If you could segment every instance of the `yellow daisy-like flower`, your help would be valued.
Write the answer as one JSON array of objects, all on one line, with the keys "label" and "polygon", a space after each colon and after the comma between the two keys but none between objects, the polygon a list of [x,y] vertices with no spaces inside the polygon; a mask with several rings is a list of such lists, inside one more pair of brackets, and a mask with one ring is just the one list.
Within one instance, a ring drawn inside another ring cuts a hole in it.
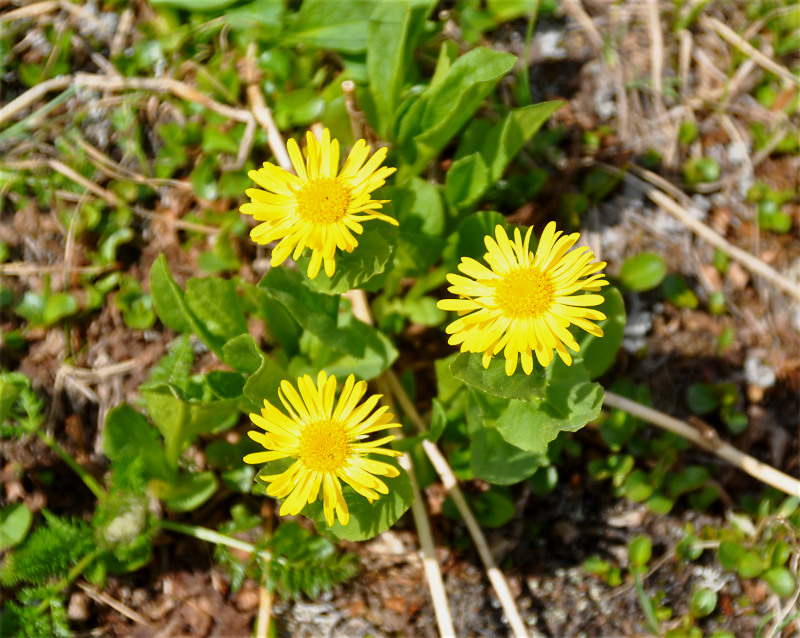
[{"label": "yellow daisy-like flower", "polygon": [[328,376],[324,371],[319,373],[316,386],[309,374],[299,378],[297,384],[300,394],[288,380],[281,383],[279,397],[289,416],[265,400],[261,415],[249,414],[252,422],[267,432],[249,431],[249,436],[268,450],[244,456],[245,463],[258,464],[284,458],[294,458],[294,463],[284,473],[261,477],[270,484],[266,491],[270,496],[286,499],[281,506],[280,514],[298,515],[307,504],[316,501],[321,487],[324,513],[329,526],[334,523],[334,512],[343,526],[349,522],[349,513],[339,481],[343,481],[371,502],[389,492],[386,484],[375,476],[395,477],[400,473],[393,465],[367,457],[368,453],[398,457],[401,452],[379,447],[395,438],[393,434],[370,442],[363,440],[371,433],[399,426],[384,405],[373,412],[381,395],[373,395],[358,406],[367,389],[366,381],[355,382],[354,374],[348,375],[337,403],[334,398],[337,385],[336,376]]},{"label": "yellow daisy-like flower", "polygon": [[389,200],[372,200],[371,193],[385,183],[385,179],[394,172],[396,168],[380,166],[386,157],[387,149],[382,147],[368,160],[371,149],[363,139],[357,141],[339,173],[339,140],[331,140],[329,130],[325,129],[319,141],[308,131],[305,161],[296,142],[291,138],[286,146],[296,175],[266,161],[261,169],[250,171],[248,176],[265,190],[252,188],[245,191],[252,201],[241,206],[239,211],[261,222],[250,233],[252,240],[260,244],[281,240],[272,252],[272,266],[278,266],[291,254],[296,261],[307,247],[313,250],[307,276],[314,279],[323,263],[326,274],[331,277],[335,271],[335,253],[337,248],[351,253],[358,244],[353,234],[363,234],[362,222],[377,219],[398,225],[396,220],[377,211]]},{"label": "yellow daisy-like flower", "polygon": [[490,236],[485,237],[487,252],[484,257],[490,268],[471,258],[463,257],[458,269],[468,277],[450,273],[447,278],[452,285],[447,289],[462,298],[440,300],[437,305],[440,309],[458,311],[460,316],[446,328],[451,346],[461,344],[461,352],[483,352],[483,366],[487,368],[493,356],[504,350],[506,375],[515,373],[519,356],[525,374],[533,372],[533,352],[541,365],[546,367],[552,362],[554,348],[565,364],[571,365],[572,359],[566,347],[578,352],[579,346],[567,327],[573,324],[596,336],[603,336],[603,331],[591,321],[606,319],[605,314],[587,307],[603,304],[604,296],[597,294],[576,294],[582,291],[596,292],[608,283],[601,272],[606,262],[596,262],[593,252],[584,247],[570,250],[580,237],[579,233],[563,236],[561,231],[555,231],[555,222],[549,222],[545,228],[535,254],[529,250],[532,226],[522,240],[520,230],[515,228],[513,244],[509,239],[503,227],[498,225],[495,230],[496,240]]}]

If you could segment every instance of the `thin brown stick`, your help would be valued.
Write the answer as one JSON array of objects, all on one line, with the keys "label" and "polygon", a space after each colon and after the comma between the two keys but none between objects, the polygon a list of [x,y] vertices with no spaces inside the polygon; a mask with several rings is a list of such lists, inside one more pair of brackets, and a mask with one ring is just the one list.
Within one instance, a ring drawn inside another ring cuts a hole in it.
[{"label": "thin brown stick", "polygon": [[[455,475],[441,452],[435,444],[425,439],[422,443],[423,449],[437,472],[445,489],[450,495],[465,523],[486,570],[488,576],[510,625],[514,638],[525,638],[528,633],[502,571],[497,567],[485,537],[458,484]],[[429,429],[397,378],[391,370],[387,370],[384,375],[394,395],[404,412],[419,431],[425,431]]]},{"label": "thin brown stick", "polygon": [[762,482],[792,496],[800,497],[800,481],[738,450],[729,444],[719,439],[716,431],[710,428],[702,432],[687,423],[656,410],[645,406],[613,393],[606,391],[604,401],[606,405],[620,409],[661,428],[682,436],[695,445],[709,451]]},{"label": "thin brown stick", "polygon": [[783,66],[777,63],[769,57],[754,47],[729,27],[715,18],[708,16],[702,16],[700,20],[702,25],[711,29],[724,39],[742,52],[747,55],[760,66],[766,70],[778,76],[788,83],[794,84],[800,87],[800,79]]},{"label": "thin brown stick", "polygon": [[[662,191],[655,188],[636,176],[606,164],[597,163],[598,167],[614,175],[621,177],[628,183],[637,187],[654,202],[676,218],[694,233],[738,262],[754,274],[762,277],[770,282],[795,299],[800,301],[800,286],[793,282],[753,255],[735,246],[702,222],[689,214],[687,209]],[[640,168],[636,171],[642,174],[651,173]],[[659,177],[653,174],[654,178]]]},{"label": "thin brown stick", "polygon": [[256,627],[256,638],[266,638],[269,634],[269,630],[273,598],[273,594],[262,585],[259,589],[259,606]]},{"label": "thin brown stick", "polygon": [[248,84],[246,92],[251,111],[256,120],[267,132],[268,143],[277,163],[285,170],[293,173],[294,170],[281,134],[272,116],[272,112],[269,108],[258,84],[255,60],[256,46],[254,42],[248,45],[245,61],[245,80]]},{"label": "thin brown stick", "polygon": [[144,617],[132,609],[101,591],[97,591],[93,586],[78,580],[77,585],[81,589],[91,598],[97,602],[108,606],[134,622],[147,628],[152,629],[151,623]]}]

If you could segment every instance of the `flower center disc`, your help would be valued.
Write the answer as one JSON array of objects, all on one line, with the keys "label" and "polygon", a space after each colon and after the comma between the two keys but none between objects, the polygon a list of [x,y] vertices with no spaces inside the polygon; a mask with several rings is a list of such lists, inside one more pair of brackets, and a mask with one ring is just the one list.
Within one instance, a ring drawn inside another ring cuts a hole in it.
[{"label": "flower center disc", "polygon": [[348,444],[343,426],[335,421],[324,420],[306,425],[299,441],[299,457],[310,470],[326,473],[340,470],[346,463],[348,455]]},{"label": "flower center disc", "polygon": [[308,181],[296,195],[296,213],[305,220],[317,223],[333,223],[339,221],[346,213],[351,200],[350,191],[347,187],[333,178],[325,177],[319,177]]},{"label": "flower center disc", "polygon": [[554,298],[554,287],[551,279],[537,268],[531,267],[515,269],[507,273],[495,289],[494,300],[505,316],[514,319],[531,318],[536,317],[548,311],[552,305]]}]

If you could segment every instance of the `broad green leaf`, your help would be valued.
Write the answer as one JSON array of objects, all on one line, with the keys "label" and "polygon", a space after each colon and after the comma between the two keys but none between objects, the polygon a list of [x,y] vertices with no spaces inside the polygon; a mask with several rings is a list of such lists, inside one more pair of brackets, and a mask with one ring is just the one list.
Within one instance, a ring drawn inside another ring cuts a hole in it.
[{"label": "broad green leaf", "polygon": [[217,199],[218,193],[216,166],[217,161],[215,157],[208,155],[203,155],[191,172],[189,178],[193,191],[198,198],[211,201]]},{"label": "broad green leaf", "polygon": [[145,417],[128,404],[123,404],[109,411],[103,433],[103,452],[113,462],[136,456],[143,459],[143,472],[146,479],[158,478],[167,480],[173,474],[167,465],[163,447],[156,428],[151,425]]},{"label": "broad green leaf", "polygon": [[238,2],[238,0],[150,0],[150,4],[157,7],[166,7],[194,12],[216,12]]},{"label": "broad green leaf", "polygon": [[203,329],[199,335],[207,345],[220,354],[225,343],[235,337],[248,333],[247,323],[241,300],[236,291],[236,284],[232,281],[214,277],[188,279],[184,298],[186,306],[191,312],[197,326]]},{"label": "broad green leaf", "polygon": [[791,596],[795,589],[795,579],[791,571],[787,568],[782,566],[780,567],[772,567],[761,574],[761,578],[765,581],[775,594],[783,598]]},{"label": "broad green leaf", "polygon": [[626,316],[623,298],[617,288],[612,286],[606,286],[601,292],[605,299],[602,304],[593,308],[606,314],[606,319],[595,323],[603,330],[603,337],[597,337],[577,328],[572,328],[573,332],[577,337],[580,347],[579,353],[572,353],[574,365],[581,362],[590,373],[590,379],[595,379],[605,373],[613,364],[623,339],[626,320]]},{"label": "broad green leaf", "polygon": [[644,252],[625,260],[620,271],[620,281],[629,289],[636,292],[644,292],[652,289],[659,285],[666,275],[666,265],[662,257],[654,252]]},{"label": "broad green leaf", "polygon": [[378,120],[375,127],[385,137],[389,136],[390,127],[398,105],[406,73],[406,69],[410,62],[416,35],[433,6],[434,2],[424,1],[395,0],[391,2],[382,2],[378,4],[369,21],[367,40],[367,77],[372,98],[376,108]]},{"label": "broad green leaf", "polygon": [[356,493],[351,487],[343,485],[343,493],[349,509],[350,519],[347,526],[343,526],[337,518],[332,526],[328,526],[325,518],[320,494],[318,500],[306,506],[302,513],[314,521],[319,532],[328,533],[341,540],[356,541],[366,540],[374,537],[390,528],[412,504],[414,496],[410,481],[405,471],[399,467],[394,459],[381,456],[380,460],[396,466],[400,471],[399,476],[393,478],[379,477],[387,486],[390,491],[371,503],[364,497]]},{"label": "broad green leaf", "polygon": [[252,309],[248,308],[248,312],[256,315],[265,321],[273,343],[280,345],[290,357],[297,353],[299,348],[299,340],[303,330],[299,324],[281,303],[275,303],[275,298],[264,289],[250,284],[243,284],[244,299],[249,303]]},{"label": "broad green leaf", "polygon": [[21,542],[25,537],[32,524],[33,519],[33,515],[29,509],[22,503],[15,503],[0,509],[0,552]]},{"label": "broad green leaf", "polygon": [[485,393],[519,401],[527,401],[544,398],[547,381],[544,371],[536,370],[530,375],[524,373],[519,366],[513,375],[509,377],[505,371],[505,360],[502,356],[493,358],[487,369],[482,366],[482,353],[460,353],[450,367],[451,373],[457,378]]},{"label": "broad green leaf", "polygon": [[203,472],[182,472],[171,482],[156,480],[150,482],[149,486],[156,497],[163,501],[166,507],[172,511],[181,512],[194,510],[208,500],[217,490],[218,482],[214,472],[207,471]]},{"label": "broad green leaf", "polygon": [[206,381],[209,387],[219,399],[237,399],[242,396],[246,378],[242,373],[218,370],[213,370],[207,374]]},{"label": "broad green leaf", "polygon": [[427,181],[417,177],[413,177],[402,186],[387,189],[387,198],[392,199],[392,206],[399,223],[398,243],[394,260],[395,269],[412,276],[423,275],[439,259],[445,244],[442,236],[445,230],[445,215],[442,199],[441,190]]},{"label": "broad green leaf", "polygon": [[707,616],[713,612],[716,607],[718,600],[718,596],[716,592],[710,589],[702,588],[696,591],[693,595],[690,602],[690,612],[693,617],[700,618]]},{"label": "broad green leaf", "polygon": [[235,369],[244,373],[251,374],[258,370],[265,355],[258,346],[253,337],[249,334],[242,334],[230,340],[223,346],[222,353],[222,357],[223,361]]},{"label": "broad green leaf", "polygon": [[310,88],[302,88],[280,94],[274,102],[273,113],[276,124],[281,131],[295,126],[305,126],[318,119],[325,109],[325,102],[318,92]]},{"label": "broad green leaf", "polygon": [[488,170],[483,158],[479,153],[474,153],[455,161],[446,175],[445,192],[448,202],[454,207],[460,209],[469,207],[476,203],[490,185]]},{"label": "broad green leaf", "polygon": [[737,570],[738,575],[743,578],[752,578],[761,575],[767,565],[765,559],[757,552],[753,550],[746,550],[739,560]]},{"label": "broad green leaf", "polygon": [[185,304],[183,291],[174,280],[164,255],[160,254],[151,267],[150,276],[150,290],[158,316],[164,325],[178,332],[193,332],[193,321]]},{"label": "broad green leaf", "polygon": [[197,435],[222,431],[234,425],[238,419],[239,413],[235,400],[204,401],[183,401],[171,387],[163,386],[158,388],[144,390],[142,394],[153,422],[164,437],[166,458],[171,468],[176,469],[182,452]]},{"label": "broad green leaf", "polygon": [[401,183],[410,176],[419,172],[447,143],[470,118],[483,100],[503,76],[510,71],[516,60],[513,55],[482,47],[478,47],[461,56],[451,65],[442,79],[431,84],[415,103],[404,114],[398,129],[400,145],[407,152],[409,143],[413,139],[414,150],[413,166],[407,170],[401,169],[397,179]]},{"label": "broad green leaf", "polygon": [[467,423],[469,428],[471,443],[471,452],[470,461],[473,474],[493,484],[508,485],[516,483],[533,475],[539,467],[547,465],[549,461],[546,454],[540,454],[523,450],[506,442],[495,428],[484,427],[481,410],[472,395],[467,407]]},{"label": "broad green leaf", "polygon": [[471,257],[485,264],[483,258],[487,251],[484,239],[487,235],[494,237],[496,225],[500,225],[508,231],[511,227],[504,216],[495,211],[482,211],[472,214],[459,221],[456,231],[449,237],[444,253],[445,263],[452,264],[453,270],[463,257]]},{"label": "broad green leaf", "polygon": [[272,268],[257,285],[265,290],[284,306],[299,324],[323,342],[326,346],[359,359],[365,354],[364,332],[353,329],[342,330],[340,319],[344,320],[344,315],[338,314],[339,298],[313,290],[298,272],[285,269]]},{"label": "broad green leaf", "polygon": [[457,161],[473,152],[479,152],[484,160],[488,169],[488,183],[496,183],[502,176],[509,163],[557,109],[563,105],[564,101],[550,101],[516,109],[507,114],[503,120],[486,130],[488,123],[484,120],[476,120],[470,128],[484,129],[464,138],[456,154]]},{"label": "broad green leaf", "polygon": [[340,378],[353,374],[362,379],[369,380],[376,377],[390,366],[398,358],[398,353],[389,339],[379,331],[357,320],[350,314],[340,316],[339,331],[361,344],[362,350],[359,355],[343,354],[328,347],[324,340],[314,344],[310,362],[306,363],[299,358],[295,359],[295,366],[290,367],[290,372],[297,377],[307,373],[316,378],[317,371],[322,369]]},{"label": "broad green leaf", "polygon": [[243,389],[243,394],[252,404],[252,411],[259,412],[266,400],[276,406],[281,405],[278,393],[278,389],[282,380],[287,380],[296,385],[297,379],[290,378],[284,370],[268,356],[262,356],[260,368],[248,378]]},{"label": "broad green leaf", "polygon": [[[509,489],[505,486],[491,486],[488,490],[470,499],[470,505],[477,519],[481,526],[490,528],[502,526],[513,517],[515,510]],[[456,520],[463,520],[460,513],[449,495],[442,508],[442,512],[447,516]]]},{"label": "broad green leaf", "polygon": [[600,385],[588,381],[588,372],[580,365],[568,368],[556,360],[547,370],[548,383],[544,398],[525,401],[503,399],[472,389],[489,427],[496,427],[506,441],[524,450],[545,454],[548,444],[563,431],[577,431],[599,415],[604,393]]},{"label": "broad green leaf", "polygon": [[313,280],[308,280],[305,275],[310,261],[310,253],[306,252],[297,262],[299,269],[311,288],[330,295],[344,293],[356,288],[362,288],[377,275],[384,272],[397,240],[397,228],[386,222],[374,221],[364,226],[364,233],[357,237],[358,245],[351,254],[344,251],[336,251],[336,270],[331,278],[322,269]]},{"label": "broad green leaf", "polygon": [[636,536],[630,543],[628,549],[628,556],[631,567],[644,567],[650,560],[652,556],[652,540],[647,536]]},{"label": "broad green leaf", "polygon": [[744,555],[746,551],[745,547],[740,543],[732,541],[723,540],[720,544],[717,550],[717,556],[721,566],[728,571],[733,571],[737,569],[740,561]]},{"label": "broad green leaf", "polygon": [[300,44],[306,47],[313,47],[349,53],[361,53],[366,49],[368,32],[368,19],[381,0],[305,0],[295,20],[284,33],[284,43],[291,45]]},{"label": "broad green leaf", "polygon": [[67,292],[56,292],[47,297],[44,307],[42,317],[42,322],[46,325],[51,325],[63,318],[73,315],[78,312],[78,304],[75,298]]}]

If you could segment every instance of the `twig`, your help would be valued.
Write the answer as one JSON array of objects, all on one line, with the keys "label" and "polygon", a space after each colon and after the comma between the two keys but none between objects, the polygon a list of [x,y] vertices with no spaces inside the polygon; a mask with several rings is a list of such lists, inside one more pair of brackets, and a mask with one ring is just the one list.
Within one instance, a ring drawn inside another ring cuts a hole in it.
[{"label": "twig", "polygon": [[[427,439],[422,442],[423,449],[439,475],[445,489],[450,495],[465,523],[486,570],[488,576],[510,625],[514,638],[525,638],[528,633],[502,571],[496,565],[485,537],[478,523],[457,483],[455,475],[444,457],[436,445]],[[428,428],[397,378],[391,370],[387,370],[384,375],[395,397],[403,410],[418,430],[425,432]]]},{"label": "twig", "polygon": [[[366,130],[367,128],[364,113],[359,108],[356,100],[355,89],[355,83],[351,80],[346,80],[341,83],[342,92],[344,93],[345,105],[349,118],[352,130],[356,139],[365,139],[367,136]],[[370,136],[370,143],[374,145],[375,141],[374,136]]]},{"label": "twig", "polygon": [[613,393],[606,391],[604,400],[606,405],[623,410],[652,424],[679,435],[685,438],[695,445],[711,452],[764,483],[792,496],[800,497],[800,481],[738,450],[729,444],[719,439],[715,430],[711,429],[701,432],[687,423],[656,410],[645,406]]},{"label": "twig", "polygon": [[787,82],[800,86],[800,79],[783,66],[777,63],[769,57],[751,45],[728,26],[716,19],[708,16],[704,16],[700,18],[702,25],[708,27],[713,30],[720,36],[746,55],[750,56],[755,62],[766,70],[780,77]]},{"label": "twig", "polygon": [[76,584],[81,589],[92,599],[96,602],[106,605],[138,624],[151,629],[153,627],[147,619],[135,611],[108,595],[101,591],[98,591],[87,583],[78,581]]},{"label": "twig", "polygon": [[[691,216],[687,210],[677,202],[662,191],[651,186],[642,179],[607,164],[597,163],[598,167],[613,175],[621,177],[628,183],[637,187],[654,202],[676,218],[693,232],[738,262],[753,273],[766,279],[795,299],[800,301],[800,286],[793,282],[753,255],[733,245],[701,221]],[[651,174],[651,172],[640,168],[636,171],[641,174]],[[654,179],[659,179],[657,175],[653,174]]]},{"label": "twig", "polygon": [[271,110],[268,106],[258,84],[255,63],[256,44],[252,41],[248,46],[245,61],[245,80],[248,84],[246,92],[251,111],[254,118],[267,132],[269,146],[279,166],[290,172],[294,172],[294,170],[281,134],[272,116]]},{"label": "twig", "polygon": [[268,589],[262,585],[259,589],[259,605],[256,628],[256,638],[266,638],[269,634],[269,628],[273,598],[273,594]]},{"label": "twig", "polygon": [[603,39],[600,33],[590,17],[586,12],[579,0],[563,0],[563,6],[567,13],[578,23],[585,33],[592,47],[598,52],[602,50],[603,46]]},{"label": "twig", "polygon": [[[411,507],[413,516],[418,532],[418,536],[423,559],[423,566],[431,595],[440,636],[455,636],[455,631],[440,568],[435,552],[435,548],[429,519],[423,503],[423,495],[418,484],[411,457],[407,454],[403,454],[398,461],[408,475],[413,489],[414,497]],[[386,402],[390,402],[393,395],[385,376],[383,375],[376,380]]]},{"label": "twig", "polygon": [[[408,454],[403,454],[400,459],[401,464],[408,474],[414,494],[414,500],[411,507],[423,557],[423,565],[433,605],[440,636],[450,637],[456,635],[440,568],[435,555],[435,546],[426,509],[422,503],[422,494],[417,482],[411,458]],[[363,322],[372,325],[374,320],[364,290],[353,289],[346,293],[351,302],[354,316]],[[389,401],[391,396],[396,396],[392,389],[391,382],[385,372],[377,381],[385,400]]]}]

